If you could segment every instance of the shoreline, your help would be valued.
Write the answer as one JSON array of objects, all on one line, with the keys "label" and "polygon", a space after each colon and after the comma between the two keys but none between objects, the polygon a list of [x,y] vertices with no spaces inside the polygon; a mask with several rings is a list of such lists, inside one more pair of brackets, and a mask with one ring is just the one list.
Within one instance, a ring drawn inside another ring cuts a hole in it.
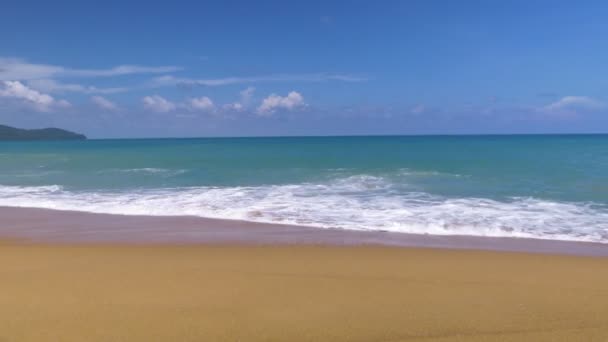
[{"label": "shoreline", "polygon": [[375,231],[364,231],[320,228],[292,225],[206,218],[190,216],[140,216],[105,214],[47,209],[12,207],[0,207],[0,239],[8,241],[23,241],[37,243],[71,244],[166,245],[204,245],[211,244],[234,245],[316,245],[339,246],[374,246],[419,248],[479,250],[544,254],[570,255],[608,257],[608,244],[584,242],[502,237],[486,237],[451,235],[428,235]]},{"label": "shoreline", "polygon": [[608,245],[588,243],[574,243],[523,239],[440,236],[417,236],[395,233],[349,231],[183,217],[127,216],[0,207],[0,341],[217,341],[300,341],[382,341],[503,342],[605,341],[608,336]]}]

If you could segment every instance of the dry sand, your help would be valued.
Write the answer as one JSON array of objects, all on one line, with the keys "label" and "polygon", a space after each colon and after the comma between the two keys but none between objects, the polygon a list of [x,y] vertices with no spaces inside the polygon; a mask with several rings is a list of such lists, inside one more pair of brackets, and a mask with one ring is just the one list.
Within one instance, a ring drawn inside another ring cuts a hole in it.
[{"label": "dry sand", "polygon": [[79,245],[6,243],[0,244],[0,341],[351,341],[608,341],[608,258],[477,251],[378,247],[192,245],[186,246],[153,245],[141,246],[117,245]]}]

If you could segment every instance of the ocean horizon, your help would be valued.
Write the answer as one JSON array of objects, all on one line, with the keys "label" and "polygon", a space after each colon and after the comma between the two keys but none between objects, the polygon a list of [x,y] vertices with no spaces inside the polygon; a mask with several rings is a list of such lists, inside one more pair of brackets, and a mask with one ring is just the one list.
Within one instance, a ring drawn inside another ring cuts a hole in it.
[{"label": "ocean horizon", "polygon": [[608,135],[608,132],[588,132],[582,133],[562,132],[552,132],[550,133],[436,133],[404,134],[347,134],[293,135],[229,135],[207,136],[165,136],[119,137],[89,137],[85,140],[93,141],[98,140],[178,140],[201,139],[239,139],[272,138],[343,138],[378,137],[459,137],[500,136],[597,136]]},{"label": "ocean horizon", "polygon": [[300,225],[321,228],[399,232],[417,234],[531,238],[608,243],[608,182],[608,134],[515,134],[483,135],[461,135],[250,137],[100,139],[73,141],[0,142],[0,206],[41,208],[127,215],[190,216]]}]

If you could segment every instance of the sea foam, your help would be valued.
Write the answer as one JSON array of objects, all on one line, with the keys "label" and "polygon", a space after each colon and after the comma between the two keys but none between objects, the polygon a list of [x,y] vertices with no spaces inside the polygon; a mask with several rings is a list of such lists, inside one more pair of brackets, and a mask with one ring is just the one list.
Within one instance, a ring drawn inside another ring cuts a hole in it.
[{"label": "sea foam", "polygon": [[72,191],[56,185],[34,187],[0,186],[0,206],[30,207],[128,215],[193,216],[303,225],[312,227],[363,230],[376,230],[419,234],[533,238],[608,243],[608,208],[592,203],[559,202],[527,197],[515,197],[502,200],[483,198],[462,198],[433,195],[422,191],[397,191],[394,184],[382,177],[367,175],[358,175],[322,182],[280,185],[217,187],[185,187],[112,191]]}]

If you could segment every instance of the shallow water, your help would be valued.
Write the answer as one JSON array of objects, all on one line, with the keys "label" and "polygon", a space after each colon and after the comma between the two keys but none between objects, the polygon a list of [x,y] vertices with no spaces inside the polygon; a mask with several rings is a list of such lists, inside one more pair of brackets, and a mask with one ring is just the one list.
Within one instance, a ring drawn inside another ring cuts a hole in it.
[{"label": "shallow water", "polygon": [[523,136],[344,137],[105,140],[46,142],[0,142],[0,205],[77,210],[104,213],[158,215],[186,215],[267,222],[291,223],[311,226],[446,235],[503,236],[603,242],[608,243],[608,135],[531,135]]}]

